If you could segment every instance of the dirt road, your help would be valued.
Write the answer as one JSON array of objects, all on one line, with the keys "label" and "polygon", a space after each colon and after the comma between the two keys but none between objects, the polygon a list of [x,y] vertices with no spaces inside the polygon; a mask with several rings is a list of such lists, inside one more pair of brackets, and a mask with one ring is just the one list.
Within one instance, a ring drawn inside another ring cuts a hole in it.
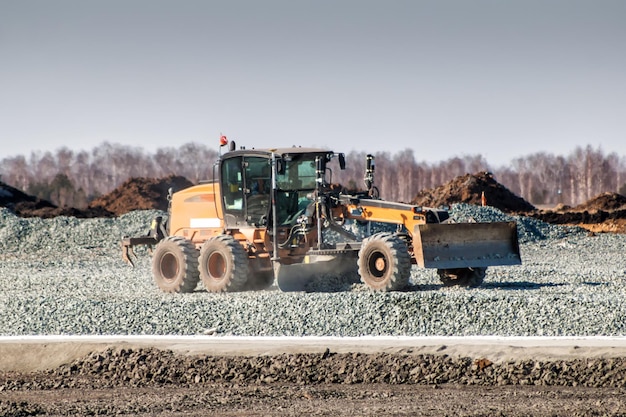
[{"label": "dirt road", "polygon": [[354,385],[322,384],[304,386],[289,384],[202,384],[191,387],[148,387],[136,388],[121,386],[100,388],[95,380],[95,388],[32,389],[0,393],[0,415],[7,416],[133,415],[138,416],[201,416],[212,415],[235,416],[411,416],[430,416],[623,416],[626,409],[626,391],[622,389],[605,389],[576,387],[535,387],[525,386],[483,387],[452,385],[409,385],[363,384]]},{"label": "dirt road", "polygon": [[323,353],[326,349],[338,353],[349,353],[356,352],[368,354],[379,353],[406,354],[433,354],[477,358],[486,358],[495,363],[532,359],[545,361],[584,358],[599,358],[626,357],[626,337],[509,337],[487,336],[413,337],[375,336],[353,337],[262,337],[216,336],[10,336],[0,338],[0,371],[36,371],[54,368],[97,351],[103,351],[112,346],[135,348],[156,348],[186,355],[210,354],[224,356],[248,356],[311,353]]},{"label": "dirt road", "polygon": [[0,416],[136,415],[141,416],[240,415],[260,416],[299,415],[351,416],[355,415],[500,416],[626,416],[626,396],[626,340],[622,338],[439,338],[257,338],[245,343],[239,338],[190,337],[186,338],[134,337],[123,338],[50,338],[40,337],[0,339]]}]

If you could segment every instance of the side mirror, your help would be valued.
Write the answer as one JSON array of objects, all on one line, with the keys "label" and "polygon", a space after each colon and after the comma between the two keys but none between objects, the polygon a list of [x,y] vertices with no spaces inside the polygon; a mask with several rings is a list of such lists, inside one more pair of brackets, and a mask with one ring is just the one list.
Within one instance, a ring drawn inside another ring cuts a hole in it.
[{"label": "side mirror", "polygon": [[339,153],[338,155],[339,165],[341,170],[345,170],[346,164],[345,157],[344,153]]}]

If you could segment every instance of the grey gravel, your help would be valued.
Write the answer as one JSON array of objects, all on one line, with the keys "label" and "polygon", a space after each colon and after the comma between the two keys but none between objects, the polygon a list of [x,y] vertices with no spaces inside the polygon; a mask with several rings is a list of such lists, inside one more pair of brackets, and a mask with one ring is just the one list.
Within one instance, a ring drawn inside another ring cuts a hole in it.
[{"label": "grey gravel", "polygon": [[591,237],[583,229],[550,225],[531,218],[510,216],[490,207],[454,205],[450,211],[456,221],[517,221],[523,262],[522,266],[489,268],[484,285],[479,289],[443,288],[434,271],[412,267],[412,287],[407,292],[373,293],[362,285],[330,280],[323,292],[282,293],[274,290],[228,294],[208,294],[201,286],[192,294],[163,294],[153,282],[150,271],[150,257],[146,250],[137,250],[139,257],[136,268],[130,267],[121,260],[120,240],[123,235],[142,235],[158,211],[137,211],[112,219],[78,219],[65,217],[21,219],[5,209],[0,209],[0,280],[3,290],[0,294],[0,335],[112,335],[172,334],[261,335],[319,335],[342,336],[378,335],[490,335],[513,336],[533,335],[556,336],[626,335],[626,262],[623,255],[626,244],[625,235],[601,234]]}]

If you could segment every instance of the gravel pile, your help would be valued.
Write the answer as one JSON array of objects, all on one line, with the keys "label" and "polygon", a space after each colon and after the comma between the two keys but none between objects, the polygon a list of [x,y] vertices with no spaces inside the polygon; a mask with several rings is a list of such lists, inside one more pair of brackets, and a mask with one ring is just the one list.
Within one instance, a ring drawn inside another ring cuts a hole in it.
[{"label": "gravel pile", "polygon": [[525,217],[512,217],[492,208],[456,204],[451,211],[457,221],[513,220],[518,222],[523,266],[489,268],[484,284],[480,289],[443,288],[434,271],[412,267],[412,288],[405,292],[372,293],[361,284],[341,284],[325,286],[325,293],[282,293],[275,290],[229,294],[208,294],[200,287],[192,294],[163,294],[152,281],[149,254],[140,250],[136,269],[122,262],[119,241],[123,235],[142,235],[158,211],[138,211],[107,219],[80,219],[61,217],[50,219],[18,218],[6,209],[0,209],[0,280],[3,290],[0,294],[0,335],[82,335],[203,334],[215,328],[218,335],[318,335],[341,336],[381,335],[493,335],[508,336],[541,335],[549,336],[626,335],[626,303],[623,296],[626,286],[626,262],[623,255],[626,242],[625,235],[600,235],[590,238],[582,229],[558,227]]},{"label": "gravel pile", "polygon": [[451,206],[450,217],[454,222],[489,222],[504,221],[502,222],[514,221],[517,223],[518,231],[518,238],[520,243],[527,243],[547,239],[560,239],[577,235],[582,235],[588,232],[584,229],[579,227],[565,226],[556,226],[531,217],[519,216],[506,214],[494,207],[482,207],[466,204],[455,204]]}]

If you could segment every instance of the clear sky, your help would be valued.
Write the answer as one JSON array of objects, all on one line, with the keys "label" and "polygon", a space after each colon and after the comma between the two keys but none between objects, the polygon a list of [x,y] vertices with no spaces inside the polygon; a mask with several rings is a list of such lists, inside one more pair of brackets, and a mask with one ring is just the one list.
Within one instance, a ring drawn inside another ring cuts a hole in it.
[{"label": "clear sky", "polygon": [[600,146],[604,151],[626,156],[626,0],[435,0],[431,1],[409,0],[179,0],[0,0],[0,158],[67,147],[87,151],[105,141],[150,149],[196,142],[217,146],[220,132],[248,147],[292,146],[330,146],[336,151],[388,151],[393,154],[410,147],[417,161],[437,162],[456,156],[483,154],[492,165],[505,165],[513,158],[541,151],[565,155],[578,146]]}]

